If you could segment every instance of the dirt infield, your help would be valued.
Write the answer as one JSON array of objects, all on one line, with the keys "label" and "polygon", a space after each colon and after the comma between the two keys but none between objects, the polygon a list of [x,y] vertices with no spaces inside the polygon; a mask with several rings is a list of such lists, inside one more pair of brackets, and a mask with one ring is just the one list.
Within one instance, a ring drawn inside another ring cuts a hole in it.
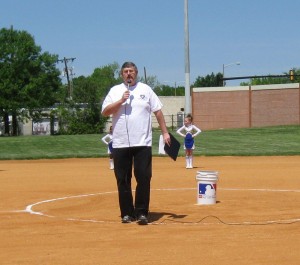
[{"label": "dirt infield", "polygon": [[[184,166],[184,158],[180,158],[175,162],[166,157],[154,158],[150,213],[151,223],[147,226],[139,226],[135,223],[121,225],[114,175],[108,168],[108,159],[80,159],[17,161],[0,161],[0,183],[1,187],[0,202],[0,265],[49,265],[144,264],[197,264],[214,265],[251,264],[274,265],[279,264],[300,265],[300,156],[293,157],[196,157],[194,163],[196,168],[187,170]],[[219,172],[219,181],[217,185],[217,203],[213,205],[197,205],[196,174],[197,170],[215,170]]]}]

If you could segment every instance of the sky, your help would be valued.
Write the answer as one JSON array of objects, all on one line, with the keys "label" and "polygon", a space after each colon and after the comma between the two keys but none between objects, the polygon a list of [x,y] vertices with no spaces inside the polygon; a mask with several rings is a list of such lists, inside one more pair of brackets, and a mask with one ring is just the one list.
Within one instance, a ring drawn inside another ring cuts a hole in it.
[{"label": "sky", "polygon": [[[147,76],[155,76],[160,83],[171,85],[184,85],[185,77],[185,44],[184,17],[184,0],[84,0],[0,0],[0,28],[8,28],[12,26],[16,30],[25,30],[34,37],[36,44],[40,46],[43,52],[59,55],[59,59],[68,58],[77,58],[69,66],[74,68],[75,77],[91,75],[95,68],[104,66],[116,62],[121,65],[126,61],[134,61],[138,67],[140,76],[144,76],[144,69]],[[300,35],[298,31],[300,24],[299,14],[300,10],[300,1],[272,0],[188,0],[190,71],[190,82],[192,83],[200,76],[205,76],[212,73],[216,74],[224,70],[225,77],[247,76],[254,75],[282,74],[292,68],[300,68]],[[237,85],[247,79],[236,81],[227,81],[227,85]],[[58,68],[63,69],[63,64],[57,64]]]}]

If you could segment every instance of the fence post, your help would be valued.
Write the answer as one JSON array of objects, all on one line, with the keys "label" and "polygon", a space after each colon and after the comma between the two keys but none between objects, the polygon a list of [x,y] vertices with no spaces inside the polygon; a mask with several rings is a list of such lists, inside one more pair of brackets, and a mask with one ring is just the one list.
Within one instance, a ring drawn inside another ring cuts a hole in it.
[{"label": "fence post", "polygon": [[171,127],[173,132],[174,128],[174,115],[172,113],[171,119],[172,122],[171,125],[172,123]]}]

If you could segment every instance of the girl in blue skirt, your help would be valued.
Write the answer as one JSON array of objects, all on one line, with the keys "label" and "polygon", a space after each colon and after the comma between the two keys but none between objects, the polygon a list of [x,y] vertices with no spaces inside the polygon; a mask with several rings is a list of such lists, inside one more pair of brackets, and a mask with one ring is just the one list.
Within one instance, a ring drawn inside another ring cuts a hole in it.
[{"label": "girl in blue skirt", "polygon": [[191,114],[189,114],[185,117],[184,121],[184,125],[180,128],[176,132],[183,137],[184,137],[184,146],[186,157],[186,168],[189,169],[193,168],[193,151],[195,148],[194,137],[195,137],[202,131],[191,122],[193,122],[193,118]]},{"label": "girl in blue skirt", "polygon": [[112,140],[112,126],[110,126],[110,129],[108,134],[107,134],[102,138],[101,139],[103,143],[105,143],[108,147],[107,152],[109,155],[109,159],[110,169],[114,169],[113,155]]}]

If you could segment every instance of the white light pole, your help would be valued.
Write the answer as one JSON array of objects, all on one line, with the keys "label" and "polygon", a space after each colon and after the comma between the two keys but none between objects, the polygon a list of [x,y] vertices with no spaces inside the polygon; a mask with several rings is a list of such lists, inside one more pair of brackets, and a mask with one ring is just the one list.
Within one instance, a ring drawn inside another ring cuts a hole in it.
[{"label": "white light pole", "polygon": [[188,16],[188,0],[184,0],[184,22],[185,42],[185,113],[191,113],[191,104],[190,85],[190,67],[189,48],[189,35]]},{"label": "white light pole", "polygon": [[[224,71],[226,67],[234,65],[240,65],[240,62],[235,62],[233,63],[227,64],[223,64],[223,78],[225,78],[225,73],[224,72],[226,71]],[[226,84],[225,80],[223,80],[223,86],[227,85]]]}]

